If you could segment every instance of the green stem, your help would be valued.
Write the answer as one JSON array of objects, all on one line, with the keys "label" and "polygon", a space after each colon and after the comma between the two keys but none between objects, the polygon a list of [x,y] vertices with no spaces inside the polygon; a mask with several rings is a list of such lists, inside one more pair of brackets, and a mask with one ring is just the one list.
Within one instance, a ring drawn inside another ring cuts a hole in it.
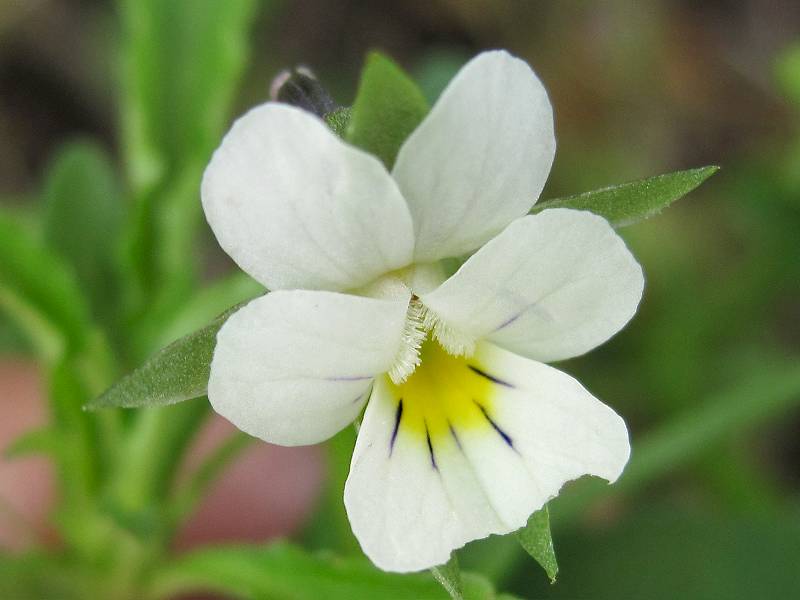
[{"label": "green stem", "polygon": [[140,511],[153,505],[153,501],[163,498],[167,492],[178,464],[182,459],[186,448],[196,432],[200,423],[209,414],[207,402],[201,398],[166,407],[142,409],[137,413],[135,421],[124,446],[121,450],[115,471],[116,478],[112,484],[112,495],[124,510]]}]

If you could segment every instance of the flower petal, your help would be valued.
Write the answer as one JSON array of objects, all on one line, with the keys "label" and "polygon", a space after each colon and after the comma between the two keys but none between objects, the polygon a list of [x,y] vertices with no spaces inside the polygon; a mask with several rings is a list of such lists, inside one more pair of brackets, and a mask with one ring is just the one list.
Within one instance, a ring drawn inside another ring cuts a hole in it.
[{"label": "flower petal", "polygon": [[415,262],[426,262],[463,254],[473,250],[495,235],[513,219],[527,213],[542,191],[554,157],[555,147],[552,110],[544,87],[527,64],[503,51],[482,53],[463,67],[445,90],[427,117],[406,141],[399,152],[393,173],[409,205],[413,217],[416,239]]},{"label": "flower petal", "polygon": [[206,217],[220,244],[240,267],[269,289],[287,289],[294,288],[344,290],[360,286],[386,272],[408,265],[412,257],[413,233],[410,214],[396,185],[381,163],[372,156],[342,142],[316,117],[288,105],[267,103],[252,110],[236,122],[215,153],[203,177],[202,200]]},{"label": "flower petal", "polygon": [[565,482],[590,473],[614,482],[630,457],[626,425],[615,412],[592,396],[575,379],[553,368],[515,355],[483,342],[472,359],[454,358],[443,351],[426,347],[420,369],[402,386],[394,386],[385,378],[377,378],[359,434],[345,491],[345,503],[352,528],[364,551],[379,568],[392,571],[416,571],[447,562],[452,550],[490,534],[505,534],[524,526],[529,516],[556,495]]},{"label": "flower petal", "polygon": [[245,432],[269,442],[290,446],[315,443],[330,437],[354,419],[362,408],[375,375],[389,370],[398,352],[408,300],[380,300],[336,293],[298,290],[272,292],[253,301],[230,317],[218,333],[208,388],[208,397],[215,410]]},{"label": "flower petal", "polygon": [[622,240],[604,219],[591,213],[564,209],[552,209],[518,219],[474,255],[448,280],[437,289],[420,299],[449,328],[477,339],[485,338],[511,351],[544,362],[565,359],[582,354],[603,343],[621,329],[634,315],[642,294],[644,282],[641,268]]}]

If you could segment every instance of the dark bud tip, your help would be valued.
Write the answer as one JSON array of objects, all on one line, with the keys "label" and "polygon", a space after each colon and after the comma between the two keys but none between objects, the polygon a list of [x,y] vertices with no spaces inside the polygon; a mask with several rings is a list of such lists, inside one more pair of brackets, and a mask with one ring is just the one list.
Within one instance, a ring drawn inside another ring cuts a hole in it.
[{"label": "dark bud tip", "polygon": [[315,114],[320,117],[330,114],[339,108],[331,96],[308,68],[302,66],[291,70],[284,70],[274,78],[270,87],[270,95],[272,100],[289,104]]}]

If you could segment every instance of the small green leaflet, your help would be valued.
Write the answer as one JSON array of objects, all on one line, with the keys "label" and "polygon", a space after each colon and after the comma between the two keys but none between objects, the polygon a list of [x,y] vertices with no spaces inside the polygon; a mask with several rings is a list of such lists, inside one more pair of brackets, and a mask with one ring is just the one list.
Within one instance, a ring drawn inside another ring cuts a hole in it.
[{"label": "small green leaflet", "polygon": [[529,519],[527,525],[515,534],[520,544],[544,569],[551,582],[555,583],[558,571],[558,567],[554,550],[550,528],[548,508],[546,504],[542,509],[534,513]]},{"label": "small green leaflet", "polygon": [[409,78],[395,63],[383,55],[373,52],[368,57],[361,79],[356,99],[353,106],[346,135],[346,140],[380,158],[389,170],[392,167],[401,145],[427,114],[429,109],[426,99],[414,81]]},{"label": "small green leaflet", "polygon": [[446,564],[435,567],[430,570],[433,576],[446,590],[453,600],[464,600],[463,589],[461,574],[456,554],[452,553],[450,559]]},{"label": "small green leaflet", "polygon": [[661,175],[642,180],[604,188],[576,195],[544,201],[534,207],[531,212],[535,213],[550,208],[566,208],[591,211],[605,218],[615,227],[624,227],[658,214],[665,208],[693,190],[720,169],[716,165],[698,168]]},{"label": "small green leaflet", "polygon": [[85,408],[89,410],[113,407],[124,407],[129,408],[168,405],[206,395],[211,360],[216,342],[217,333],[229,316],[243,305],[239,304],[226,311],[205,327],[183,337],[164,348],[151,357],[140,367],[123,378],[98,398],[88,403]]}]

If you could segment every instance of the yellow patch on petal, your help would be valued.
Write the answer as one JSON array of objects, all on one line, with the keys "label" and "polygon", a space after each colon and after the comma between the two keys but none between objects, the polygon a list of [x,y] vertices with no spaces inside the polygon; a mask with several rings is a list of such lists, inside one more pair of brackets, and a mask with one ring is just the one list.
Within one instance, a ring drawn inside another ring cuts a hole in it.
[{"label": "yellow patch on petal", "polygon": [[387,378],[387,384],[397,408],[397,420],[392,438],[392,443],[399,432],[410,433],[435,446],[438,440],[446,436],[451,437],[458,441],[458,433],[470,429],[494,429],[512,446],[512,441],[497,427],[492,419],[494,400],[498,386],[512,386],[488,373],[474,357],[452,356],[435,340],[428,338],[421,348],[421,363],[406,381],[398,385]]}]

